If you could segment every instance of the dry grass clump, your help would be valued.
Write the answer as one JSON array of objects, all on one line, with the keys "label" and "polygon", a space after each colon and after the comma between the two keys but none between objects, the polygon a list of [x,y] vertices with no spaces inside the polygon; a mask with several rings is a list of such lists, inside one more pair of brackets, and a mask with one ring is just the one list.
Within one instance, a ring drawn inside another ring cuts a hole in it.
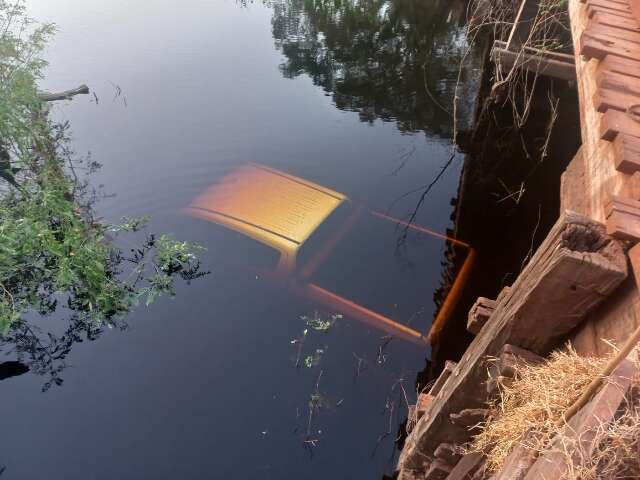
[{"label": "dry grass clump", "polygon": [[[520,444],[536,453],[549,448],[550,440],[559,433],[557,423],[570,405],[574,402],[591,380],[601,373],[605,365],[611,357],[600,358],[582,357],[570,348],[552,353],[548,361],[540,365],[524,365],[518,368],[515,381],[511,384],[502,384],[500,397],[491,407],[491,414],[483,426],[483,430],[474,439],[468,450],[484,452],[487,457],[486,469],[492,473],[500,470],[510,452]],[[640,478],[640,375],[638,375],[616,417],[612,422],[601,424],[594,430],[586,433],[595,439],[586,445],[595,445],[592,451],[586,452],[576,447],[576,441],[569,438],[553,443],[562,447],[567,467],[566,479],[585,480],[607,478]]]},{"label": "dry grass clump", "polygon": [[[510,385],[504,384],[500,386],[501,396],[491,407],[491,413],[481,432],[475,438],[469,450],[484,452],[487,456],[487,467],[491,472],[500,470],[510,452],[522,442],[525,447],[538,451],[542,450],[547,442],[558,430],[555,423],[596,375],[602,371],[607,359],[580,357],[571,348],[552,353],[548,361],[538,366],[524,365],[518,369],[515,381]],[[526,439],[521,439],[526,432],[530,432]]]}]

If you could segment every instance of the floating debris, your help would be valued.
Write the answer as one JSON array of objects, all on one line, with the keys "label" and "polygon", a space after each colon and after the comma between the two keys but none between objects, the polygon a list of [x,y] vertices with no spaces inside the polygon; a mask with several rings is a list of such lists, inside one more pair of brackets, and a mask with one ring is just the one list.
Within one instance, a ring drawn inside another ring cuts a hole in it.
[{"label": "floating debris", "polygon": [[326,346],[325,349],[316,349],[315,353],[313,355],[309,355],[305,358],[304,363],[307,368],[311,368],[318,365],[320,362],[326,350]]},{"label": "floating debris", "polygon": [[343,315],[339,314],[322,314],[316,310],[312,316],[303,315],[299,318],[305,321],[306,325],[316,331],[325,332],[329,331],[336,321],[343,318]]}]

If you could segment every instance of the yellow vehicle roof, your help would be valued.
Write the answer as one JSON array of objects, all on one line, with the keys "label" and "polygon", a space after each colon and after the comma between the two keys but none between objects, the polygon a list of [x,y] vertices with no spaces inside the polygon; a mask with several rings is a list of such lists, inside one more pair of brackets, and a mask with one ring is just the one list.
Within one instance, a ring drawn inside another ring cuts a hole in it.
[{"label": "yellow vehicle roof", "polygon": [[346,197],[342,194],[300,178],[270,168],[255,164],[249,164],[231,172],[196,198],[187,210],[191,214],[226,226],[249,236],[278,250],[294,250],[300,247],[304,242],[316,229],[342,202]]}]

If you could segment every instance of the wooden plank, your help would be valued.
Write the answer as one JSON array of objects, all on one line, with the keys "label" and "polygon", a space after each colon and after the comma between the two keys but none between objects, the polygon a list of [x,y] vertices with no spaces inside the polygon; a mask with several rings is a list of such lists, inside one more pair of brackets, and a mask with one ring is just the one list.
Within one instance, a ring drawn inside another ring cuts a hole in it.
[{"label": "wooden plank", "polygon": [[585,161],[583,156],[581,147],[578,151],[561,176],[560,201],[560,212],[567,210],[571,210],[583,215],[589,215],[589,207],[585,192],[587,192],[585,177]]},{"label": "wooden plank", "polygon": [[[537,57],[550,59],[571,64],[574,64],[575,60],[574,55],[565,53],[557,52],[550,50],[545,50],[524,45],[518,49],[512,49],[511,51],[517,52],[518,51],[522,51]],[[506,42],[499,40],[494,40],[494,46],[504,49],[509,50]]]},{"label": "wooden plank", "polygon": [[435,397],[440,391],[456,368],[457,364],[456,362],[446,361],[443,370],[438,377],[429,391],[429,394]]},{"label": "wooden plank", "polygon": [[495,308],[496,301],[483,297],[478,297],[478,298],[469,311],[467,322],[467,331],[473,334],[477,334],[489,319]]},{"label": "wooden plank", "polygon": [[482,423],[489,414],[489,410],[474,408],[472,409],[464,409],[457,413],[453,413],[449,416],[452,423],[467,430],[471,430],[475,427]]},{"label": "wooden plank", "polygon": [[600,124],[600,137],[605,140],[609,141],[613,141],[618,134],[620,133],[636,137],[640,137],[640,123],[634,119],[634,115],[630,111],[622,112],[617,110],[609,109],[602,116]]},{"label": "wooden plank", "polygon": [[640,33],[616,27],[600,24],[593,21],[589,23],[588,31],[593,34],[609,38],[615,38],[627,41],[634,44],[640,44]]},{"label": "wooden plank", "polygon": [[587,8],[592,7],[600,7],[617,11],[624,13],[631,13],[631,8],[627,2],[616,2],[608,0],[587,0],[585,3]]},{"label": "wooden plank", "polygon": [[620,57],[637,61],[640,57],[640,47],[636,44],[621,39],[609,38],[594,34],[587,30],[581,34],[579,45],[579,53],[588,59],[595,58],[600,60],[610,53]]},{"label": "wooden plank", "polygon": [[[565,212],[551,230],[540,247],[515,281],[509,294],[504,296],[497,305],[491,320],[475,338],[461,359],[455,372],[434,400],[429,417],[423,417],[416,426],[400,457],[399,464],[400,468],[419,469],[423,457],[448,438],[449,415],[470,408],[483,408],[488,398],[483,396],[478,388],[486,379],[486,360],[488,356],[496,357],[506,343],[514,344],[538,354],[545,354],[561,340],[590,311],[599,304],[623,281],[627,274],[626,258],[621,243],[606,237],[604,225],[572,212]],[[471,432],[467,432],[464,440],[469,438]]]},{"label": "wooden plank", "polygon": [[537,365],[543,363],[545,359],[542,357],[528,350],[509,344],[505,344],[500,354],[498,361],[499,375],[506,377],[514,377],[518,369],[525,365]]},{"label": "wooden plank", "polygon": [[638,138],[623,134],[618,134],[613,142],[615,157],[615,164],[617,170],[628,174],[632,174],[636,172],[640,172],[640,139]]},{"label": "wooden plank", "polygon": [[528,471],[535,461],[537,456],[536,452],[526,446],[530,439],[533,433],[527,432],[523,437],[515,448],[508,455],[502,468],[493,476],[491,480],[520,480],[524,478]]},{"label": "wooden plank", "polygon": [[640,21],[640,1],[638,0],[627,0],[629,4],[632,13],[636,19],[636,20]]},{"label": "wooden plank", "polygon": [[431,463],[424,477],[425,480],[445,480],[454,467],[441,459],[434,459]]},{"label": "wooden plank", "polygon": [[599,88],[612,90],[635,95],[640,95],[640,82],[628,76],[612,72],[604,71],[598,73],[596,81]]},{"label": "wooden plank", "polygon": [[521,51],[515,52],[494,46],[491,53],[491,56],[495,63],[508,70],[514,66],[542,75],[544,75],[564,80],[575,80],[575,66],[571,63],[563,62],[553,59],[540,57],[536,55],[532,55]]},{"label": "wooden plank", "polygon": [[473,452],[463,456],[446,478],[446,480],[471,480],[474,474],[480,467],[484,461],[483,455],[477,452]]},{"label": "wooden plank", "polygon": [[612,27],[633,32],[640,33],[640,24],[634,19],[627,19],[604,12],[598,11],[593,14],[588,25],[592,22],[605,26]]},{"label": "wooden plank", "polygon": [[601,88],[594,94],[593,99],[594,105],[597,111],[603,113],[611,109],[626,113],[629,107],[640,103],[640,94],[634,94],[608,89]]},{"label": "wooden plank", "polygon": [[607,233],[621,240],[630,240],[635,242],[640,241],[640,201],[617,196],[613,196],[607,206]]},{"label": "wooden plank", "polygon": [[457,464],[461,457],[460,449],[456,447],[456,445],[449,443],[442,443],[436,448],[434,452],[434,456],[441,459],[447,463],[453,465]]},{"label": "wooden plank", "polygon": [[587,8],[587,14],[588,18],[593,18],[594,15],[601,12],[605,13],[622,18],[631,20],[635,19],[630,11],[620,9],[604,5],[588,5]]},{"label": "wooden plank", "polygon": [[637,374],[637,370],[633,362],[629,359],[625,359],[607,379],[602,388],[588,404],[576,415],[569,422],[559,434],[548,451],[538,458],[527,473],[524,480],[553,479],[564,478],[568,470],[567,455],[570,455],[572,467],[579,467],[585,460],[590,458],[595,447],[593,442],[599,429],[604,428],[613,418],[632,382],[633,377]]},{"label": "wooden plank", "polygon": [[415,415],[418,420],[424,416],[429,410],[434,398],[431,394],[423,393],[418,396],[417,402],[415,406]]},{"label": "wooden plank", "polygon": [[[628,0],[609,0],[610,2],[619,4],[623,4],[628,6]],[[581,3],[586,5],[588,2],[588,0],[579,0],[580,2]]]},{"label": "wooden plank", "polygon": [[596,78],[598,78],[605,72],[609,72],[619,74],[628,77],[630,82],[638,81],[636,79],[640,78],[640,61],[634,61],[622,58],[615,55],[609,54],[604,57],[598,64],[596,71]]}]

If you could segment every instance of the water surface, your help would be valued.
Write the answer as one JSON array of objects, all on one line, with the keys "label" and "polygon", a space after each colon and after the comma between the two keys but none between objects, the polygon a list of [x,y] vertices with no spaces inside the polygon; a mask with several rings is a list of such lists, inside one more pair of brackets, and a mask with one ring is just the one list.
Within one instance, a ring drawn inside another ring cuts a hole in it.
[{"label": "water surface", "polygon": [[[50,62],[43,88],[60,91],[85,82],[96,95],[57,106],[53,115],[72,124],[76,151],[104,165],[91,181],[109,194],[96,208],[109,221],[125,215],[151,214],[151,231],[166,232],[204,245],[203,264],[212,274],[180,288],[177,296],[140,309],[127,318],[128,331],[109,331],[95,341],[76,343],[68,356],[63,385],[41,393],[44,377],[29,373],[1,381],[3,446],[0,459],[6,479],[275,478],[377,478],[394,470],[395,442],[408,403],[415,401],[415,374],[424,367],[430,350],[401,340],[300,297],[247,270],[234,268],[233,254],[242,254],[240,244],[216,234],[214,225],[182,215],[181,209],[203,190],[240,166],[255,161],[346,194],[354,203],[404,219],[413,210],[422,187],[433,179],[451,156],[451,101],[465,44],[463,30],[464,3],[434,0],[320,1],[284,0],[243,5],[230,0],[76,2],[31,0],[28,7],[35,18],[56,22],[60,30],[46,54]],[[319,270],[323,285],[352,292],[358,302],[399,317],[414,328],[426,333],[437,307],[432,299],[442,284],[446,247],[444,239],[413,235],[400,251],[395,246],[402,229],[370,230],[364,226],[343,243],[331,271]],[[462,162],[457,156],[417,213],[416,222],[440,232],[452,227],[450,218]],[[327,333],[312,329],[306,318],[335,319]],[[390,271],[402,282],[381,289]],[[460,96],[472,98],[465,73]],[[57,328],[51,318],[38,322],[44,330]]]}]

